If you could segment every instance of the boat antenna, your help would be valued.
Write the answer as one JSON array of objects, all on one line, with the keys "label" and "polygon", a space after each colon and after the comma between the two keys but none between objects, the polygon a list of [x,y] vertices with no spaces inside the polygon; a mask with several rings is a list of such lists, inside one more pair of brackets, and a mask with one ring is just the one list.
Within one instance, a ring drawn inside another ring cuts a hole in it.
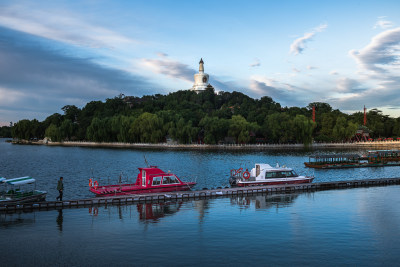
[{"label": "boat antenna", "polygon": [[146,166],[149,167],[149,165],[145,155],[143,155]]}]

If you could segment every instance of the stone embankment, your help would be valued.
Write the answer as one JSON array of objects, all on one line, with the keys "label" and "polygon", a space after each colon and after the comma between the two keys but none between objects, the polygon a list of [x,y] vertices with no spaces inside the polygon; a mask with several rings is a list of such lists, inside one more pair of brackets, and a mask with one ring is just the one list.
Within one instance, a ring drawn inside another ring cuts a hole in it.
[{"label": "stone embankment", "polygon": [[[225,144],[219,145],[197,144],[191,144],[159,143],[155,144],[147,143],[129,143],[107,142],[96,142],[76,141],[54,142],[43,140],[37,141],[19,141],[13,143],[31,144],[57,146],[65,146],[88,147],[99,147],[122,148],[153,148],[176,149],[214,149],[251,150],[258,149],[262,150],[283,149],[302,149],[306,147],[302,144]],[[400,148],[400,141],[373,141],[371,142],[362,142],[340,143],[312,143],[307,147],[313,149],[324,148],[349,148],[372,149],[391,149]]]}]

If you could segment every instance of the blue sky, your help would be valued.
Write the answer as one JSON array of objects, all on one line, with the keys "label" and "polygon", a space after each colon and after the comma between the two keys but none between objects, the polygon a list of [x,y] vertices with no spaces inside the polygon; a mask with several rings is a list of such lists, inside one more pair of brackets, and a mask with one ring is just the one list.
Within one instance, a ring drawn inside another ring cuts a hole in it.
[{"label": "blue sky", "polygon": [[139,96],[159,93],[163,94],[190,88],[193,84],[193,74],[197,72],[200,58],[204,60],[205,72],[210,75],[210,83],[219,91],[239,91],[257,99],[266,95],[285,106],[306,106],[313,101],[326,102],[344,112],[362,111],[364,104],[368,109],[377,108],[394,117],[400,117],[400,1],[204,1],[8,1],[0,0],[0,124],[35,118],[41,121],[55,112],[62,113],[61,108],[66,105],[75,105],[81,108],[89,101],[112,98],[120,94]]}]

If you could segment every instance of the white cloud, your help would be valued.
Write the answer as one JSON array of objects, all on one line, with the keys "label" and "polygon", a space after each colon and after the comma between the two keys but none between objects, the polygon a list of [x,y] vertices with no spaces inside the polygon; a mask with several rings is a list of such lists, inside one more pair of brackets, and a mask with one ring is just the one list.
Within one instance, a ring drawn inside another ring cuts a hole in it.
[{"label": "white cloud", "polygon": [[390,21],[382,19],[385,17],[379,17],[381,18],[377,18],[379,19],[375,24],[373,28],[375,29],[377,28],[386,29],[390,28],[394,26],[394,23]]},{"label": "white cloud", "polygon": [[81,46],[109,48],[115,48],[121,45],[131,45],[139,43],[135,40],[127,37],[112,30],[96,25],[90,24],[77,17],[73,14],[58,10],[47,10],[47,11],[20,6],[11,6],[0,9],[0,25],[4,27],[64,43]]},{"label": "white cloud", "polygon": [[175,78],[183,80],[187,82],[193,83],[194,81],[193,75],[195,74],[195,70],[191,68],[186,64],[181,63],[168,58],[167,54],[163,53],[157,53],[159,59],[141,59],[141,65],[146,68],[153,72],[165,75],[171,78]]},{"label": "white cloud", "polygon": [[336,86],[336,90],[341,93],[354,93],[359,92],[365,90],[365,89],[361,87],[361,83],[359,81],[352,79],[344,77],[337,80]]},{"label": "white cloud", "polygon": [[256,57],[254,61],[251,65],[250,63],[250,67],[257,67],[261,66],[261,63],[259,59],[257,58]]},{"label": "white cloud", "polygon": [[264,76],[259,75],[255,75],[250,78],[249,85],[250,95],[254,95],[256,97],[269,96],[275,101],[280,103],[283,105],[296,106],[300,106],[304,104],[304,91],[303,89],[288,83],[283,83],[277,80],[269,78]]},{"label": "white cloud", "polygon": [[387,30],[379,34],[372,38],[371,42],[366,46],[360,50],[352,50],[348,52],[356,61],[362,69],[370,71],[377,73],[385,73],[398,67],[399,63],[400,47],[400,26],[398,28]]},{"label": "white cloud", "polygon": [[301,53],[302,53],[306,46],[306,43],[310,41],[315,35],[316,33],[324,31],[327,27],[327,24],[321,24],[321,25],[315,28],[310,32],[305,33],[302,37],[298,38],[291,44],[290,49],[290,53],[297,55]]},{"label": "white cloud", "polygon": [[1,48],[0,53],[0,120],[10,120],[14,121],[24,118],[31,118],[35,115],[37,119],[43,119],[68,104],[83,105],[89,101],[113,97],[121,93],[132,95],[140,95],[159,87],[143,77],[97,64],[85,58],[71,57],[57,51],[48,50],[36,43],[29,43],[31,36],[23,33],[10,30],[11,31],[0,31]]},{"label": "white cloud", "polygon": [[307,68],[309,70],[317,69],[317,67],[308,65]]},{"label": "white cloud", "polygon": [[333,70],[328,74],[333,75],[338,75],[339,73],[335,70]]}]

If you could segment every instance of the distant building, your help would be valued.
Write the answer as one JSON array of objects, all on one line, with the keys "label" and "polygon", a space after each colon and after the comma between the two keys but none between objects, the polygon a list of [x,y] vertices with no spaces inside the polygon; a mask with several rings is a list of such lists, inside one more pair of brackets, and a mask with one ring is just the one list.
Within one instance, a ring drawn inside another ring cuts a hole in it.
[{"label": "distant building", "polygon": [[205,73],[204,72],[204,63],[202,59],[202,57],[199,63],[199,73],[196,73],[194,76],[194,86],[190,89],[198,93],[205,91],[208,88],[215,89],[209,83],[209,75]]}]

